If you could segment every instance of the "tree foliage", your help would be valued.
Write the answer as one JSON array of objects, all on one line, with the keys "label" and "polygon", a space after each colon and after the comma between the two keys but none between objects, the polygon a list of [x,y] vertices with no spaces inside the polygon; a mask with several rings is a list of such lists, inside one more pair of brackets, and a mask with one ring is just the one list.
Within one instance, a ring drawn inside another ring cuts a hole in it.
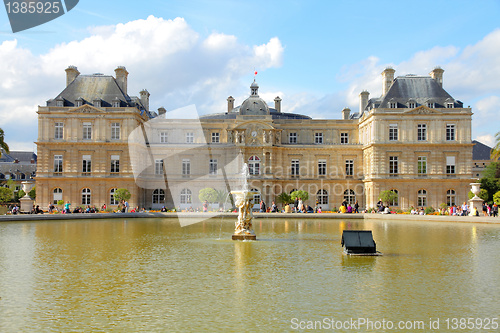
[{"label": "tree foliage", "polygon": [[211,188],[204,188],[199,191],[199,198],[202,202],[206,201],[210,203],[214,203],[219,201],[217,200],[219,196],[218,192],[215,189]]},{"label": "tree foliage", "polygon": [[[9,147],[5,141],[4,142],[5,137],[5,133],[4,133],[3,129],[0,128],[0,148],[3,148],[6,153],[8,154],[9,152]],[[1,150],[0,152],[0,158],[1,156]]]},{"label": "tree foliage", "polygon": [[32,199],[36,199],[36,186],[32,188],[28,193],[28,194]]},{"label": "tree foliage", "polygon": [[495,147],[491,150],[490,154],[490,158],[495,161],[499,159],[500,157],[500,131],[498,132],[497,132],[495,136],[496,138],[496,143]]},{"label": "tree foliage", "polygon": [[497,203],[495,204],[500,205],[500,191],[496,192],[493,196],[493,199],[494,203]]},{"label": "tree foliage", "polygon": [[285,192],[282,192],[277,198],[278,202],[282,203],[284,205],[288,204],[294,201],[291,199],[291,195]]},{"label": "tree foliage", "polygon": [[379,196],[379,200],[380,200],[388,205],[398,198],[398,194],[392,190],[388,190],[380,192]]},{"label": "tree foliage", "polygon": [[[487,201],[488,199],[488,191],[485,189],[480,189],[480,191],[478,195],[478,197],[482,199],[483,201]],[[468,194],[468,198],[471,199],[475,196],[473,192],[471,191],[469,191]]]},{"label": "tree foliage", "polygon": [[11,201],[13,198],[14,193],[13,192],[9,187],[0,187],[0,201],[1,203],[5,203]]},{"label": "tree foliage", "polygon": [[123,188],[119,188],[115,190],[114,197],[116,201],[120,202],[123,200],[127,201],[128,200],[131,198],[131,194],[128,189]]},{"label": "tree foliage", "polygon": [[303,199],[301,200],[303,201],[307,201],[309,197],[309,196],[308,192],[301,190],[297,190],[291,193],[291,198],[293,201],[297,198]]}]

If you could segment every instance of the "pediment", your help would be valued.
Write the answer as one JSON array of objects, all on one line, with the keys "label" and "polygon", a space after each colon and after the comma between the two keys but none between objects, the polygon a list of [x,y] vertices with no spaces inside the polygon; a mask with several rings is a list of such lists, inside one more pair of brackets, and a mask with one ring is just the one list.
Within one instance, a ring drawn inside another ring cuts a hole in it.
[{"label": "pediment", "polygon": [[414,109],[409,110],[404,112],[404,114],[413,114],[417,115],[426,114],[443,114],[443,113],[437,110],[430,108],[426,106],[422,105]]},{"label": "pediment", "polygon": [[82,105],[82,106],[71,109],[70,112],[79,113],[103,113],[104,111],[102,109],[94,107],[90,105],[86,104]]}]

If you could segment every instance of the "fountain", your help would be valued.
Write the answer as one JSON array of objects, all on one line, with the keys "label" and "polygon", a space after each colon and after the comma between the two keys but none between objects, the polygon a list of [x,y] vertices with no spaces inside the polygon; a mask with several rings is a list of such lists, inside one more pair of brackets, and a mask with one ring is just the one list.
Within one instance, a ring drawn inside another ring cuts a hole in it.
[{"label": "fountain", "polygon": [[256,240],[256,235],[252,228],[252,221],[253,217],[252,210],[252,201],[255,194],[258,194],[258,192],[248,190],[248,179],[249,175],[248,166],[245,162],[242,171],[243,180],[242,183],[242,190],[232,191],[231,190],[231,194],[235,197],[235,205],[239,208],[238,220],[235,224],[235,231],[231,238],[234,240]]}]

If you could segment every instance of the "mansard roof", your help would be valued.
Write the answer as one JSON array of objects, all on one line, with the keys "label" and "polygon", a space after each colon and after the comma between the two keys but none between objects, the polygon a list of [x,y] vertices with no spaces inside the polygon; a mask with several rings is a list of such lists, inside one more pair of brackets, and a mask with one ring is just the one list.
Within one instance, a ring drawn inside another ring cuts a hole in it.
[{"label": "mansard roof", "polygon": [[492,148],[478,141],[474,140],[471,142],[474,144],[472,152],[473,154],[473,160],[490,160],[491,158],[490,156]]},{"label": "mansard roof", "polygon": [[429,76],[424,76],[409,75],[401,77],[397,77],[390,88],[386,95],[378,99],[370,99],[368,106],[370,108],[389,108],[391,103],[397,103],[397,108],[405,108],[409,107],[409,102],[416,102],[416,106],[425,105],[428,103],[434,103],[435,108],[445,108],[448,103],[453,103],[454,107],[461,108],[463,107],[463,103],[455,99],[447,92],[443,88],[436,80]]},{"label": "mansard roof", "polygon": [[0,158],[0,162],[7,163],[14,163],[17,159],[18,163],[26,163],[30,164],[33,159],[36,164],[37,156],[34,152],[24,151],[11,151],[7,154],[2,148],[1,150],[2,154]]}]

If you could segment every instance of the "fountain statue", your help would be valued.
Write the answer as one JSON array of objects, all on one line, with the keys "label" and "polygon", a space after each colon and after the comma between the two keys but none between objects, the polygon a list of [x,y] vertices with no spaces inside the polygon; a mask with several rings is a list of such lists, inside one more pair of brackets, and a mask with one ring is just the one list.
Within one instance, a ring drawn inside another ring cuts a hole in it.
[{"label": "fountain statue", "polygon": [[238,220],[235,224],[235,231],[231,238],[234,240],[256,240],[256,235],[252,228],[252,217],[253,219],[252,208],[253,204],[252,202],[255,194],[258,194],[258,192],[248,190],[248,178],[249,176],[248,165],[245,163],[243,167],[242,174],[242,190],[231,191],[231,193],[235,198],[235,205],[239,208]]}]

